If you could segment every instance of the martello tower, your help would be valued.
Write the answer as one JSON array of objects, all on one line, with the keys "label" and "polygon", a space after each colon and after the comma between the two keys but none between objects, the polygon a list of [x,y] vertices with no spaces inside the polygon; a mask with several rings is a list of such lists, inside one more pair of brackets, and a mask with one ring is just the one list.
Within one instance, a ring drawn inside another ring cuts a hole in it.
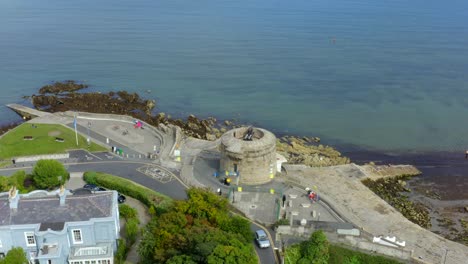
[{"label": "martello tower", "polygon": [[221,171],[226,171],[239,174],[239,183],[246,184],[261,184],[269,182],[276,172],[276,138],[274,134],[264,129],[251,127],[241,127],[226,132],[221,138],[221,156],[220,167]]}]

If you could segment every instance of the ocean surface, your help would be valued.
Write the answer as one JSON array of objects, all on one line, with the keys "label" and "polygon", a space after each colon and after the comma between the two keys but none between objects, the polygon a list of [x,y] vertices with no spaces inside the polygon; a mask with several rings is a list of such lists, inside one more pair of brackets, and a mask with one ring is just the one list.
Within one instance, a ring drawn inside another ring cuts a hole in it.
[{"label": "ocean surface", "polygon": [[35,94],[40,86],[59,80],[79,80],[91,85],[89,91],[129,90],[157,100],[157,109],[180,117],[192,113],[198,116],[234,119],[280,132],[322,137],[326,143],[359,146],[369,150],[393,153],[436,151],[463,152],[468,148],[468,0],[402,0],[382,1],[360,0],[202,0],[194,1],[168,0],[99,0],[62,1],[0,0],[0,114],[4,123],[19,119],[3,105],[13,102],[27,102],[21,96]]}]

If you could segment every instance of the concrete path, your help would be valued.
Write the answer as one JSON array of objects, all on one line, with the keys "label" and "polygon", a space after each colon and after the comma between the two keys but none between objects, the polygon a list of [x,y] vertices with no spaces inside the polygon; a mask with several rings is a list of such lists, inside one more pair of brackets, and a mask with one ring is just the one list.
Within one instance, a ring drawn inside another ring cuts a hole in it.
[{"label": "concrete path", "polygon": [[396,236],[398,241],[406,241],[406,250],[412,250],[415,261],[426,263],[449,263],[453,264],[468,263],[468,247],[458,243],[448,240],[425,229],[409,221],[391,206],[375,194],[361,183],[362,172],[355,168],[355,164],[320,168],[311,168],[292,171],[288,171],[288,176],[289,181],[294,182],[299,186],[318,186],[318,191],[322,196],[334,209],[351,222],[374,236],[383,235]]},{"label": "concrete path", "polygon": [[136,241],[132,246],[129,251],[127,257],[126,262],[133,263],[139,263],[140,259],[140,257],[138,254],[137,250],[139,245],[141,241],[141,234],[144,230],[144,229],[147,224],[151,220],[151,216],[149,215],[147,207],[144,205],[139,201],[131,197],[126,196],[128,197],[125,203],[126,204],[131,207],[136,209],[138,214],[138,218],[140,222],[139,226],[140,230],[139,234],[137,236]]}]

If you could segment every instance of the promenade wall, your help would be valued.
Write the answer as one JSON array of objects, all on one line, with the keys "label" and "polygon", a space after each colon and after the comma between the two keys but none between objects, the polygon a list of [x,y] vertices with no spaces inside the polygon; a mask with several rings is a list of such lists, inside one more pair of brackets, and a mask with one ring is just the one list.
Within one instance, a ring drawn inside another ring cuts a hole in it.
[{"label": "promenade wall", "polygon": [[16,157],[14,158],[15,162],[31,162],[46,159],[51,159],[55,160],[68,159],[69,157],[69,153],[65,153],[61,154],[56,154],[38,155],[30,156]]}]

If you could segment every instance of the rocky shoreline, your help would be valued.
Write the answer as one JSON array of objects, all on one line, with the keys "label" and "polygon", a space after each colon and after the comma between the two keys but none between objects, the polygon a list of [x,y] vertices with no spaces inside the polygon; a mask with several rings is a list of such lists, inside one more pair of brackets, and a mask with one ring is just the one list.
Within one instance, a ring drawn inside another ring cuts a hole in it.
[{"label": "rocky shoreline", "polygon": [[[39,89],[39,95],[32,95],[31,100],[34,107],[39,110],[49,112],[78,111],[98,113],[108,113],[126,115],[142,120],[154,126],[172,124],[180,127],[185,135],[199,139],[214,140],[221,137],[222,134],[230,129],[242,126],[231,120],[218,120],[214,117],[209,117],[205,119],[198,118],[194,115],[190,115],[185,119],[175,119],[165,113],[155,111],[156,103],[154,100],[147,100],[142,98],[136,93],[130,93],[123,91],[104,93],[95,92],[91,93],[82,92],[80,91],[89,87],[87,85],[78,83],[73,81],[67,81],[63,82],[56,82],[52,84],[44,86]],[[351,163],[348,157],[342,157],[341,153],[332,147],[320,144],[320,138],[316,137],[305,137],[285,136],[278,139],[277,144],[278,152],[285,156],[289,163],[298,164],[305,164],[311,166],[327,166]]]},{"label": "rocky shoreline", "polygon": [[[190,114],[186,119],[179,118],[175,119],[165,113],[156,111],[156,101],[143,99],[138,94],[122,91],[105,93],[93,92],[81,92],[89,86],[71,81],[66,81],[44,86],[39,90],[39,94],[30,96],[33,106],[37,109],[48,112],[77,111],[100,113],[108,113],[128,115],[144,121],[154,126],[172,124],[180,127],[186,136],[209,140],[215,140],[228,130],[242,125],[230,120],[218,120],[214,117],[202,119]],[[408,186],[402,184],[408,182],[400,178],[380,179],[372,183],[368,183],[368,187],[395,207],[407,213],[407,218],[426,228],[437,226],[436,232],[450,239],[466,243],[466,235],[468,231],[464,228],[468,222],[468,218],[462,219],[445,218],[434,214],[435,210],[426,203],[422,202],[416,191],[409,192],[413,180],[409,180]],[[314,167],[328,166],[351,163],[347,153],[343,156],[340,152],[330,146],[322,145],[319,137],[306,137],[285,135],[277,139],[277,151],[286,157],[291,164],[304,164]],[[390,164],[409,163],[414,164],[411,159],[397,158],[374,153],[368,154],[364,151],[357,154],[369,157],[354,159],[355,153],[350,155],[354,162],[365,163],[372,161],[382,164]],[[437,191],[423,193],[422,197],[436,198]],[[445,230],[442,225],[453,222],[457,223],[457,232],[453,225],[447,225]],[[17,124],[3,127],[0,131],[11,129]],[[417,195],[420,199],[411,199]]]}]

